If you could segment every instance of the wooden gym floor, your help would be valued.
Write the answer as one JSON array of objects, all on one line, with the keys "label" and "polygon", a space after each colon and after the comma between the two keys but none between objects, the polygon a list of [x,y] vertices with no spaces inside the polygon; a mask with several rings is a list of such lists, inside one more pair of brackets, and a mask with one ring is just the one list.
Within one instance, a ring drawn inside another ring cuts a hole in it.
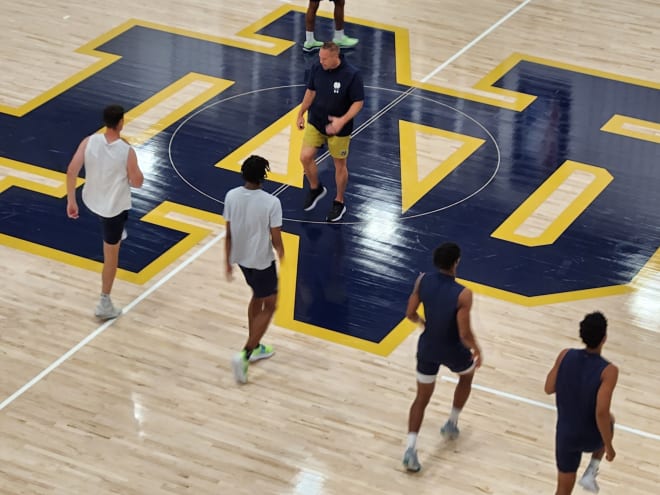
[{"label": "wooden gym floor", "polygon": [[[367,100],[350,149],[349,215],[340,226],[323,224],[324,211],[301,215],[302,175],[295,156],[301,137],[289,127],[312,57],[302,55],[304,2],[223,2],[162,0],[158,5],[90,2],[1,3],[0,88],[0,432],[0,494],[364,494],[515,494],[554,492],[554,402],[542,392],[544,378],[560,348],[579,345],[576,326],[585,313],[602,309],[611,324],[605,356],[621,367],[615,398],[617,460],[601,466],[601,493],[652,494],[660,482],[660,256],[660,171],[660,69],[656,60],[660,9],[653,1],[629,0],[610,6],[596,0],[494,1],[347,2],[347,33],[362,40],[346,57],[364,71]],[[431,248],[445,240],[457,240],[465,250],[458,274],[476,292],[473,322],[486,358],[461,421],[461,439],[449,444],[438,435],[450,407],[454,377],[443,372],[418,441],[422,472],[410,476],[401,469],[408,409],[415,392],[414,356],[418,330],[403,320],[406,298],[417,272],[429,269]],[[225,281],[222,268],[222,197],[240,181],[235,167],[251,151],[266,155],[275,166],[265,189],[279,196],[284,206],[287,255],[276,322],[267,335],[277,355],[250,368],[248,386],[235,385],[228,361],[244,342],[249,291],[241,279]],[[89,214],[76,223],[65,219],[64,172],[78,141],[99,129],[98,111],[112,101],[129,108],[126,136],[135,144],[146,178],[144,189],[135,193],[135,206],[112,298],[126,310],[118,320],[100,325],[91,315],[98,296],[100,242]],[[332,36],[331,3],[322,1],[317,37]],[[328,159],[319,160],[322,177],[333,184]]]}]

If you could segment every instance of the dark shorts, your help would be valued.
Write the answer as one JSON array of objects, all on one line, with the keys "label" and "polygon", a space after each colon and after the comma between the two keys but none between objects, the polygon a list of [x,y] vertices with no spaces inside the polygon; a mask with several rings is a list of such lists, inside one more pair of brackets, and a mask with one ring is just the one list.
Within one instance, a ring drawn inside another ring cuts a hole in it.
[{"label": "dark shorts", "polygon": [[269,267],[263,270],[248,268],[239,265],[240,268],[244,275],[246,281],[253,291],[253,296],[256,298],[264,298],[276,294],[278,289],[278,281],[275,260]]},{"label": "dark shorts", "polygon": [[120,242],[128,217],[128,211],[125,211],[114,217],[108,218],[99,216],[100,221],[101,221],[103,237],[104,242],[111,245],[115,245]]},{"label": "dark shorts", "polygon": [[429,359],[418,352],[417,357],[417,372],[426,375],[437,375],[439,370],[440,366],[445,366],[455,373],[462,373],[467,371],[474,366],[472,354],[464,345],[460,344],[451,349],[445,349],[441,355],[433,359]]},{"label": "dark shorts", "polygon": [[577,472],[581,461],[582,453],[586,452],[589,453],[602,449],[603,445],[601,437],[589,439],[583,439],[576,441],[558,433],[556,436],[555,454],[557,467],[560,472],[567,473],[572,473]]}]

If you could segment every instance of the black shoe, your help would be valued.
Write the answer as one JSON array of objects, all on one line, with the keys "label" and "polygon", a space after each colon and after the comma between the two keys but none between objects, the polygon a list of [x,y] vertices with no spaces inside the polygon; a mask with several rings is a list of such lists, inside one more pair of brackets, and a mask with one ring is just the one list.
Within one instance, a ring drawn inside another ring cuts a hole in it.
[{"label": "black shoe", "polygon": [[339,202],[334,200],[331,208],[327,216],[326,221],[331,222],[335,222],[340,221],[343,216],[346,213],[347,209],[344,203]]},{"label": "black shoe", "polygon": [[316,206],[319,200],[323,198],[327,193],[327,189],[321,183],[317,189],[310,189],[308,193],[303,207],[304,211],[309,211],[313,210]]}]

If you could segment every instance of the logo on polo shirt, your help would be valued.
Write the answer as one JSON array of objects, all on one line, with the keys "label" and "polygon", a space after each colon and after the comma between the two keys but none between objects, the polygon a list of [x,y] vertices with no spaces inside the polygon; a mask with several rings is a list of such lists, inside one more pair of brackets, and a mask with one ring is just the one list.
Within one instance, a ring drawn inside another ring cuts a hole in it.
[{"label": "logo on polo shirt", "polygon": [[334,94],[338,94],[340,90],[341,86],[341,82],[337,81],[333,83],[333,90]]}]

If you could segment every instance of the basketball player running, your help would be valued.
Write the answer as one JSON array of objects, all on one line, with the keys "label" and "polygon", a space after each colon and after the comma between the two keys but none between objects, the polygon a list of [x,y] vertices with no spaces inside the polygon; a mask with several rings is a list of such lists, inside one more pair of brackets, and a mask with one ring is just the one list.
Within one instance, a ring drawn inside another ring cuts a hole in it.
[{"label": "basketball player running", "polygon": [[[459,415],[469,397],[474,373],[477,367],[481,365],[481,352],[471,328],[470,319],[470,312],[472,304],[472,292],[455,281],[456,272],[460,257],[460,247],[453,243],[445,243],[434,249],[433,262],[438,271],[430,274],[421,274],[417,279],[408,303],[406,315],[411,321],[425,325],[418,342],[417,359],[417,393],[410,409],[407,447],[402,462],[408,471],[416,472],[421,469],[416,450],[416,440],[423,420],[425,409],[432,397],[438,372],[441,365],[447,366],[451,371],[458,374],[459,380],[455,389],[452,408],[449,418],[441,430],[443,436],[451,440],[457,438],[459,434],[457,424]],[[420,317],[417,311],[420,304],[424,305],[426,321]]]},{"label": "basketball player running", "polygon": [[104,108],[103,119],[107,130],[102,134],[94,134],[85,138],[80,144],[67,168],[67,214],[69,218],[75,219],[79,218],[79,210],[76,198],[76,180],[84,165],[86,173],[85,182],[83,187],[82,198],[86,207],[100,218],[103,234],[103,260],[101,296],[94,315],[103,320],[115,318],[121,314],[121,310],[113,305],[110,295],[118,267],[120,245],[126,236],[125,226],[131,206],[131,187],[142,188],[144,177],[139,167],[135,151],[120,135],[124,122],[124,109],[118,105],[112,105]]},{"label": "basketball player running", "polygon": [[592,452],[591,459],[579,483],[587,491],[597,493],[599,489],[596,479],[601,459],[605,456],[608,461],[612,461],[616,454],[612,444],[614,419],[610,411],[611,400],[618,377],[618,368],[603,358],[600,353],[606,340],[607,320],[601,312],[595,312],[585,316],[580,325],[580,336],[586,347],[582,349],[566,349],[560,352],[553,367],[548,374],[545,384],[545,393],[550,394],[556,393],[557,418],[555,451],[558,474],[556,495],[567,495],[572,493],[583,452]]},{"label": "basketball player running", "polygon": [[243,162],[241,170],[245,184],[229,191],[226,195],[223,215],[226,222],[225,252],[226,256],[226,271],[228,278],[232,278],[232,264],[238,264],[253,294],[248,306],[248,338],[243,350],[234,357],[232,364],[235,377],[238,383],[246,383],[249,362],[271,357],[274,352],[272,346],[261,344],[261,340],[269,325],[276,308],[278,281],[273,247],[281,262],[284,257],[284,249],[281,236],[282,216],[282,207],[279,199],[261,189],[261,185],[270,169],[268,161],[263,157],[252,155]]}]

